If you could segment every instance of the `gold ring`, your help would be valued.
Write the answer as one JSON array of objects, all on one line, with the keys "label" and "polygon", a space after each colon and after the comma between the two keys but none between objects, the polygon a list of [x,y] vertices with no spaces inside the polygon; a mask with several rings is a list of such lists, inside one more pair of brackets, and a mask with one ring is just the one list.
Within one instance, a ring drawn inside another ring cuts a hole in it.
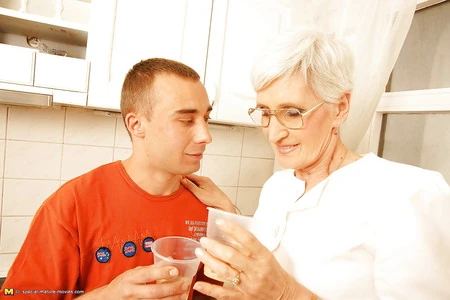
[{"label": "gold ring", "polygon": [[237,276],[232,279],[232,283],[234,287],[235,285],[235,287],[239,285],[241,281],[240,278],[240,272]]}]

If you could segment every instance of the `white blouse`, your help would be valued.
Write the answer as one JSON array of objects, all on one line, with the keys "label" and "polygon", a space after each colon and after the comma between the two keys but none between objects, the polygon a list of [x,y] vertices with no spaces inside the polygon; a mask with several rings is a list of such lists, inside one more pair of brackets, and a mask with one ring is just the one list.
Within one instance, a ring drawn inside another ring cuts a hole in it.
[{"label": "white blouse", "polygon": [[272,251],[283,268],[300,283],[323,299],[427,299],[450,299],[450,188],[440,173],[386,160],[368,153],[359,160],[336,171],[301,197],[305,187],[304,182],[295,177],[293,170],[277,171],[264,185],[255,217],[271,224],[263,243]]}]

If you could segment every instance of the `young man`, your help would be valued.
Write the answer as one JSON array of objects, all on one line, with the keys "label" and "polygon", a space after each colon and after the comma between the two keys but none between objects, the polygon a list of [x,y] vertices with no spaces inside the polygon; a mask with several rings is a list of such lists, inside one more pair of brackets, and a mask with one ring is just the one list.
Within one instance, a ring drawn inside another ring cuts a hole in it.
[{"label": "young man", "polygon": [[179,235],[199,239],[198,233],[206,233],[207,210],[205,206],[179,183],[182,175],[198,171],[206,145],[212,141],[208,126],[209,113],[212,109],[205,89],[198,74],[188,66],[171,60],[154,58],[137,63],[128,73],[122,86],[121,107],[124,122],[132,141],[133,152],[130,158],[101,166],[66,183],[43,203],[32,222],[27,238],[9,272],[3,288],[16,290],[15,297],[29,298],[24,293],[32,289],[32,297],[48,297],[50,292],[54,298],[68,299],[83,294],[82,299],[139,299],[186,299],[189,289],[190,282],[176,281],[163,284],[155,284],[155,280],[177,278],[177,270],[172,267],[159,267],[153,264],[152,242],[158,238],[170,235]]}]

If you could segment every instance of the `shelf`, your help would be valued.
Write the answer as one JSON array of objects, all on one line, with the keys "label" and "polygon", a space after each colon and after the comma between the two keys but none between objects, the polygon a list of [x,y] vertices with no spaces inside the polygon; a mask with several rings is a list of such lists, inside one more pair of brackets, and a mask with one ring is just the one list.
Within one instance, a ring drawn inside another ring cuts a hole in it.
[{"label": "shelf", "polygon": [[417,2],[416,11],[422,9],[438,4],[444,2],[448,0],[418,0]]},{"label": "shelf", "polygon": [[446,112],[450,111],[450,88],[441,88],[439,89],[413,90],[409,91],[393,92],[387,92],[382,95],[376,111],[379,113],[403,113],[426,112]]},{"label": "shelf", "polygon": [[81,46],[87,46],[88,27],[87,25],[79,24],[56,19],[23,13],[13,10],[0,7],[0,32],[17,34],[18,35],[33,37],[37,37],[42,40],[50,40]]}]

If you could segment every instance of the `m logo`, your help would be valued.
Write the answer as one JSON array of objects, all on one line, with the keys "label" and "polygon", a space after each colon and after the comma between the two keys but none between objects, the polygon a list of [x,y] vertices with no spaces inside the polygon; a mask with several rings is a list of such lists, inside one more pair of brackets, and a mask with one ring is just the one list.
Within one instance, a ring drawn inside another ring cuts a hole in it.
[{"label": "m logo", "polygon": [[4,292],[5,297],[7,295],[12,295],[10,296],[14,295],[14,289],[12,288],[5,288],[3,294]]}]

